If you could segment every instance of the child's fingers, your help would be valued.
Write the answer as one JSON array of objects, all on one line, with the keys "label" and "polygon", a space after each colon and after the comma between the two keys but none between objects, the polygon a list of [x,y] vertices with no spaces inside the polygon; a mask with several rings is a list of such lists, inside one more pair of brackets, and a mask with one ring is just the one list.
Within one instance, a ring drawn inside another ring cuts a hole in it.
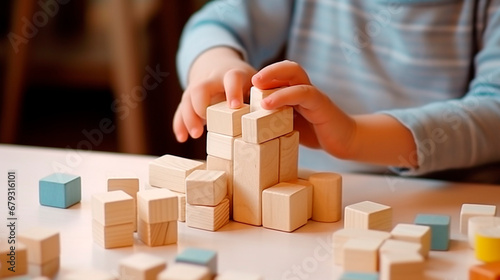
[{"label": "child's fingers", "polygon": [[191,105],[192,103],[192,107],[197,116],[203,119],[207,118],[206,117],[206,109],[211,103],[214,96],[218,95],[222,95],[223,89],[221,84],[214,81],[206,81],[208,82],[201,83],[195,86],[191,87],[187,89],[188,94],[183,94],[191,99],[189,101]]},{"label": "child's fingers", "polygon": [[190,135],[194,138],[199,138],[203,133],[204,119],[198,115],[195,111],[191,102],[190,94],[184,94],[183,99],[180,105],[180,110],[182,115],[182,119],[186,128]]},{"label": "child's fingers", "polygon": [[182,143],[186,141],[187,141],[188,136],[189,134],[185,125],[182,117],[182,113],[179,106],[176,111],[173,120],[173,130],[175,135],[178,142]]},{"label": "child's fingers", "polygon": [[310,84],[310,81],[308,75],[300,65],[294,62],[290,61],[283,61],[268,66],[264,68],[252,77],[252,83],[257,87],[263,89],[275,88],[285,86],[289,86],[305,84]]},{"label": "child's fingers", "polygon": [[244,71],[234,69],[227,72],[224,76],[224,87],[227,101],[230,107],[235,109],[241,107],[243,103],[243,97],[245,88],[249,88],[250,87],[247,75]]}]

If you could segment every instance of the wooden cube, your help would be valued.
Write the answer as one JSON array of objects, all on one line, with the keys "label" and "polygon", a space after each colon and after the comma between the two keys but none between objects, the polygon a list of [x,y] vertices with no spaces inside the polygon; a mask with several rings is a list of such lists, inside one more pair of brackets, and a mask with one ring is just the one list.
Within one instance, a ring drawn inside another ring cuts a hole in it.
[{"label": "wooden cube", "polygon": [[178,226],[177,221],[162,222],[158,223],[150,224],[139,218],[138,223],[138,236],[140,240],[144,243],[149,246],[161,246],[166,245],[173,244],[177,243],[178,237]]},{"label": "wooden cube", "polygon": [[409,252],[405,253],[397,252],[392,252],[390,253],[381,254],[380,259],[380,280],[419,280],[423,279],[424,261],[423,257],[419,254],[415,252]]},{"label": "wooden cube", "polygon": [[320,173],[315,173],[309,176],[308,180],[313,186],[312,218],[312,220],[320,222],[336,222],[340,220],[342,215],[342,178],[340,174],[325,172]]},{"label": "wooden cube", "polygon": [[55,230],[47,228],[41,227],[34,227],[27,230],[20,232],[17,238],[19,242],[23,243],[26,246],[28,262],[34,264],[44,264],[59,258],[60,254],[60,239],[59,232]]},{"label": "wooden cube", "polygon": [[207,154],[210,155],[229,160],[232,160],[233,158],[234,141],[236,137],[229,136],[212,132],[208,132],[206,138],[207,136],[206,148]]},{"label": "wooden cube", "polygon": [[175,263],[159,274],[157,279],[160,280],[211,280],[212,278],[211,274],[208,268],[206,267],[191,264],[183,263]]},{"label": "wooden cube", "polygon": [[16,242],[16,244],[8,244],[7,241],[2,241],[0,244],[0,279],[13,276],[18,276],[26,274],[28,270],[27,246],[20,242]]},{"label": "wooden cube", "polygon": [[491,263],[472,266],[469,270],[469,280],[500,280],[500,262],[495,262]]},{"label": "wooden cube", "polygon": [[259,275],[254,273],[249,273],[238,271],[231,270],[223,272],[215,277],[215,280],[263,280],[262,276]]},{"label": "wooden cube", "polygon": [[183,263],[192,264],[208,268],[212,275],[217,275],[217,254],[215,251],[206,249],[196,248],[185,248],[181,253],[176,256],[175,261],[177,263]]},{"label": "wooden cube", "polygon": [[115,191],[93,194],[91,199],[92,215],[93,219],[105,226],[117,225],[127,223],[132,223],[136,218],[134,202],[133,198],[120,189],[119,191]]},{"label": "wooden cube", "polygon": [[414,223],[418,225],[423,225],[431,227],[431,250],[448,250],[449,246],[450,232],[450,217],[443,215],[438,215],[418,214],[416,218]]},{"label": "wooden cube", "polygon": [[231,109],[225,100],[224,101],[208,107],[206,112],[207,126],[207,131],[221,134],[231,136],[236,136],[241,134],[241,117],[245,114],[250,113],[250,106],[247,104],[243,104],[241,108],[235,109]]},{"label": "wooden cube", "polygon": [[481,228],[496,227],[500,227],[500,217],[480,216],[476,216],[478,217],[471,217],[468,221],[468,238],[470,247],[473,248],[475,247],[475,241],[476,231]]},{"label": "wooden cube", "polygon": [[226,196],[229,200],[230,218],[232,218],[233,206],[233,161],[220,158],[209,155],[207,155],[206,166],[207,170],[217,170],[226,172],[227,184],[227,196]]},{"label": "wooden cube", "polygon": [[[362,202],[350,205],[345,208],[345,213],[344,228],[350,228],[369,229],[386,231],[390,231],[392,227],[392,208],[388,206],[373,202],[369,201]],[[313,214],[314,217],[314,211]]]},{"label": "wooden cube", "polygon": [[150,162],[149,167],[149,181],[151,186],[162,188],[166,188],[176,192],[185,193],[185,181],[188,175],[192,173],[195,170],[200,170],[205,169],[205,163],[198,161],[170,155],[165,155]]},{"label": "wooden cube", "polygon": [[289,183],[301,185],[307,188],[308,198],[307,215],[308,219],[311,219],[312,217],[313,203],[313,185],[307,180],[301,179],[297,179],[295,180],[289,181]]},{"label": "wooden cube", "polygon": [[468,204],[463,204],[461,209],[460,216],[460,231],[463,235],[468,233],[468,222],[469,218],[477,216],[490,216],[492,217],[496,215],[496,206],[494,205],[469,204]]},{"label": "wooden cube", "polygon": [[252,87],[250,91],[250,112],[254,112],[260,110],[264,110],[261,106],[261,101],[268,96],[282,88],[269,89],[265,90],[259,89],[255,87]]},{"label": "wooden cube", "polygon": [[280,137],[293,131],[293,108],[288,106],[283,108],[267,111],[269,110],[259,110],[242,116],[242,137],[245,142],[258,144]]},{"label": "wooden cube", "polygon": [[479,260],[487,263],[496,262],[500,262],[500,227],[486,227],[477,229],[475,235],[475,257]]},{"label": "wooden cube", "polygon": [[279,175],[279,181],[282,182],[290,181],[298,179],[298,165],[299,143],[299,131],[294,131],[283,136],[279,137],[280,145],[280,152]]},{"label": "wooden cube", "polygon": [[164,259],[151,255],[143,253],[137,253],[121,260],[119,265],[120,279],[148,280],[156,280],[159,273],[166,268],[166,262]]},{"label": "wooden cube", "polygon": [[371,230],[365,229],[341,229],[334,232],[332,238],[334,258],[334,262],[339,265],[343,265],[344,255],[344,249],[345,243],[352,239],[374,239],[379,240],[382,242],[390,238],[391,237],[390,233],[382,231]]},{"label": "wooden cube", "polygon": [[215,206],[206,206],[194,205],[186,204],[186,224],[190,227],[212,231],[216,231],[229,222],[229,201],[225,197],[219,205]]},{"label": "wooden cube", "polygon": [[172,192],[168,190],[164,189],[147,189],[149,190],[139,191],[137,195],[139,219],[141,219],[148,223],[153,224],[157,223],[173,221],[177,221],[178,217],[178,196]]},{"label": "wooden cube", "polygon": [[352,272],[344,272],[339,280],[379,280],[379,276],[378,273],[370,273]]},{"label": "wooden cube", "polygon": [[134,226],[133,222],[114,225],[106,226],[95,220],[92,220],[92,229],[93,239],[95,243],[102,247],[106,249],[124,247],[132,246],[134,242],[133,234],[134,232]]},{"label": "wooden cube", "polygon": [[[139,190],[139,178],[108,178],[107,185],[107,191],[116,191],[120,190],[123,191],[132,197],[134,201],[134,207],[133,205],[135,215],[137,218],[137,193]],[[137,219],[133,220],[134,227],[134,231],[138,230],[137,229]]]},{"label": "wooden cube", "polygon": [[192,205],[215,206],[219,204],[227,195],[227,176],[224,171],[210,170],[196,170],[188,176],[186,180],[186,199],[187,203]]},{"label": "wooden cube", "polygon": [[344,245],[343,261],[343,265],[344,271],[361,272],[378,272],[378,250],[384,241],[380,239],[374,239],[352,238],[347,241]]},{"label": "wooden cube", "polygon": [[385,240],[379,249],[380,254],[388,253],[393,252],[398,252],[402,253],[409,252],[416,252],[418,253],[424,257],[422,247],[420,243],[405,241],[401,240],[387,239],[389,240]]},{"label": "wooden cube", "polygon": [[410,242],[414,242],[420,244],[421,246],[422,255],[427,258],[430,250],[431,242],[431,230],[429,226],[416,225],[412,224],[397,224],[391,232],[392,238],[396,240],[406,241]]},{"label": "wooden cube", "polygon": [[80,176],[61,173],[55,173],[39,180],[39,201],[41,205],[62,208],[67,208],[81,201],[81,180]]},{"label": "wooden cube", "polygon": [[264,227],[289,232],[293,231],[306,224],[308,219],[307,217],[308,193],[306,187],[283,182],[266,189],[262,193],[262,222]]}]

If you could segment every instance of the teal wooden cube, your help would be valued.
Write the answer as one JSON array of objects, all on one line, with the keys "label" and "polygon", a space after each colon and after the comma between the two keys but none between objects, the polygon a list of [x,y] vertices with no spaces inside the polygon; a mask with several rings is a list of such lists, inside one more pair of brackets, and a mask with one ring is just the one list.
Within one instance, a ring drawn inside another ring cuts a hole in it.
[{"label": "teal wooden cube", "polygon": [[67,208],[81,201],[81,180],[80,176],[61,173],[55,173],[43,178],[39,180],[39,200],[41,205],[62,208]]},{"label": "teal wooden cube", "polygon": [[217,275],[217,254],[215,251],[203,249],[193,248],[186,248],[183,252],[177,255],[174,262],[182,263],[186,263],[198,265],[207,267],[213,275]]},{"label": "teal wooden cube", "polygon": [[339,280],[377,280],[379,279],[379,275],[376,273],[369,273],[351,272],[344,272]]},{"label": "teal wooden cube", "polygon": [[431,229],[431,250],[445,251],[449,249],[450,231],[450,217],[445,215],[418,214],[414,222],[415,224],[429,226]]}]

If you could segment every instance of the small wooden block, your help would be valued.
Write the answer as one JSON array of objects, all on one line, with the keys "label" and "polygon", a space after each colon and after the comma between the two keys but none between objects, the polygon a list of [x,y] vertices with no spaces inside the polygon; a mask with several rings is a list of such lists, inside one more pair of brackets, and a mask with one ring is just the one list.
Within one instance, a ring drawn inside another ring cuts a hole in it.
[{"label": "small wooden block", "polygon": [[481,228],[496,227],[500,227],[500,217],[480,216],[476,217],[471,217],[468,221],[468,234],[469,244],[471,248],[475,248],[475,239],[476,231]]},{"label": "small wooden block", "polygon": [[[121,190],[128,194],[129,195],[134,199],[134,212],[136,217],[137,215],[137,193],[139,190],[139,179],[137,178],[108,178],[108,182],[107,180],[108,188],[107,186],[108,191],[116,191]],[[138,230],[137,229],[137,219],[134,219],[133,224],[134,222],[134,231]]]},{"label": "small wooden block", "polygon": [[460,231],[463,235],[468,233],[468,222],[469,218],[477,216],[492,216],[492,217],[496,215],[496,206],[494,205],[469,204],[468,204],[463,204],[461,209],[460,216]]},{"label": "small wooden block", "polygon": [[212,279],[211,273],[207,267],[183,263],[175,263],[170,266],[159,274],[157,279],[160,280],[208,280]]},{"label": "small wooden block", "polygon": [[412,224],[399,224],[392,229],[391,234],[393,239],[398,240],[419,243],[421,246],[422,257],[427,258],[430,250],[431,242],[431,230],[429,226],[416,225]]},{"label": "small wooden block", "polygon": [[345,272],[341,277],[339,280],[377,280],[379,279],[379,275],[376,273],[369,273],[351,272]]},{"label": "small wooden block", "polygon": [[419,280],[424,279],[423,275],[424,265],[424,261],[423,257],[419,254],[415,252],[411,252],[401,253],[392,252],[390,253],[381,254],[380,259],[380,280]]},{"label": "small wooden block", "polygon": [[164,189],[150,189],[146,190],[137,192],[138,209],[139,219],[141,219],[148,223],[152,224],[173,221],[177,221],[178,217],[178,196],[172,192],[168,190]]},{"label": "small wooden block", "polygon": [[500,280],[500,262],[495,262],[491,263],[472,266],[469,270],[469,280]]},{"label": "small wooden block", "polygon": [[67,280],[91,280],[89,279],[96,280],[116,280],[116,277],[115,277],[110,273],[98,270],[91,269],[89,270],[85,270],[73,271],[63,276],[62,279]]},{"label": "small wooden block", "polygon": [[192,205],[215,206],[219,204],[227,195],[227,176],[224,171],[210,170],[196,170],[188,176],[186,180],[186,199],[187,203]]},{"label": "small wooden block", "polygon": [[306,224],[308,219],[307,217],[308,193],[306,187],[283,182],[266,189],[262,193],[262,223],[264,227],[287,232],[291,232]]},{"label": "small wooden block", "polygon": [[19,233],[18,237],[18,241],[22,243],[26,246],[27,250],[28,262],[34,264],[44,264],[59,258],[60,254],[60,237],[59,232],[52,229],[45,228],[39,227],[35,227]]},{"label": "small wooden block", "polygon": [[184,158],[171,155],[165,155],[152,161],[149,165],[149,177],[150,185],[161,188],[166,188],[176,192],[185,193],[185,180],[189,174],[198,169],[202,170],[205,169],[205,164],[202,162]]},{"label": "small wooden block", "polygon": [[173,244],[177,243],[178,237],[178,226],[177,221],[163,222],[152,224],[148,223],[139,218],[138,223],[138,236],[140,240],[144,243],[149,246],[161,246],[166,245]]},{"label": "small wooden block", "polygon": [[240,139],[235,139],[234,162],[233,185],[233,219],[236,221],[258,226],[262,225],[262,191],[278,183],[279,175],[279,140],[275,139],[261,144],[254,144],[248,143]]},{"label": "small wooden block", "polygon": [[148,280],[156,280],[159,273],[163,271],[166,267],[166,261],[161,258],[151,255],[143,253],[137,253],[133,255],[121,260],[119,266],[120,275],[120,279]]},{"label": "small wooden block", "polygon": [[209,155],[207,155],[206,166],[208,170],[217,170],[226,172],[227,184],[227,197],[229,200],[230,215],[230,219],[232,218],[233,206],[233,161],[220,158]]},{"label": "small wooden block", "polygon": [[299,179],[295,180],[289,181],[289,183],[301,185],[305,187],[306,187],[308,195],[307,215],[308,219],[311,219],[312,217],[313,203],[313,185],[309,181],[302,179]]},{"label": "small wooden block", "polygon": [[196,265],[208,268],[212,275],[217,275],[217,253],[212,250],[196,248],[185,248],[181,253],[176,256],[175,261],[177,263],[183,263]]},{"label": "small wooden block", "polygon": [[444,251],[448,250],[449,246],[450,232],[450,217],[442,215],[436,215],[418,214],[414,222],[415,224],[429,226],[431,229],[431,250],[437,250]]},{"label": "small wooden block", "polygon": [[350,205],[345,208],[345,213],[344,228],[350,228],[369,229],[385,231],[390,231],[392,228],[392,207],[369,201],[362,202]]},{"label": "small wooden block", "polygon": [[187,226],[211,231],[216,231],[229,222],[229,201],[225,197],[219,205],[215,206],[206,206],[194,205],[186,204],[186,222]]},{"label": "small wooden block", "polygon": [[181,222],[185,222],[186,216],[186,195],[182,193],[172,192],[173,193],[178,196],[178,221]]},{"label": "small wooden block", "polygon": [[320,222],[336,222],[340,220],[342,215],[342,178],[340,174],[324,172],[322,173],[316,173],[311,175],[308,180],[313,186],[312,220]]},{"label": "small wooden block", "polygon": [[247,273],[239,271],[235,271],[229,270],[231,271],[226,271],[220,274],[215,277],[215,280],[263,280],[262,276],[252,273]]},{"label": "small wooden block", "polygon": [[413,242],[405,241],[401,240],[387,239],[389,240],[385,240],[379,250],[381,254],[392,252],[398,252],[402,253],[409,252],[416,252],[423,256],[422,248],[421,244]]},{"label": "small wooden block", "polygon": [[280,148],[279,181],[282,182],[296,180],[298,177],[298,165],[299,143],[299,131],[294,131],[290,133],[280,137],[279,139],[280,143]]},{"label": "small wooden block", "polygon": [[62,208],[67,208],[81,201],[81,180],[80,176],[72,175],[61,173],[55,173],[43,178],[39,180],[39,201],[41,205]]},{"label": "small wooden block", "polygon": [[210,155],[229,160],[232,160],[233,158],[234,141],[236,137],[229,136],[211,132],[207,132],[206,148],[207,154]]},{"label": "small wooden block", "polygon": [[340,229],[333,233],[332,239],[333,243],[334,260],[336,264],[341,265],[343,264],[343,259],[344,249],[345,243],[352,239],[374,239],[379,240],[382,242],[390,238],[391,234],[387,232],[381,231],[372,230],[364,229]]},{"label": "small wooden block", "polygon": [[250,106],[247,104],[243,104],[241,108],[235,109],[230,109],[226,101],[224,101],[208,107],[206,112],[207,126],[207,131],[221,134],[231,136],[236,136],[241,134],[241,117],[245,114],[250,113]]},{"label": "small wooden block", "polygon": [[252,112],[260,110],[264,110],[261,106],[261,101],[268,96],[282,88],[269,89],[265,90],[259,89],[255,87],[252,87],[250,91],[250,112]]},{"label": "small wooden block", "polygon": [[475,237],[475,257],[479,260],[487,263],[500,261],[500,227],[487,227],[485,228],[481,228],[476,230]]},{"label": "small wooden block", "polygon": [[93,194],[91,202],[92,208],[92,218],[103,225],[108,226],[117,225],[127,223],[132,223],[136,218],[134,202],[134,199],[123,191],[119,190],[120,191],[115,191]]},{"label": "small wooden block", "polygon": [[29,275],[38,276],[34,278],[36,279],[43,279],[43,277],[47,277],[52,280],[59,270],[60,266],[60,257],[58,257],[54,259],[47,262],[43,264],[29,264]]},{"label": "small wooden block", "polygon": [[93,219],[92,224],[92,231],[94,242],[100,246],[106,249],[124,247],[132,246],[134,242],[133,234],[134,232],[133,222],[121,224],[108,226],[104,225]]},{"label": "small wooden block", "polygon": [[258,144],[280,137],[293,131],[293,107],[285,107],[279,109],[267,111],[268,110],[260,110],[247,114],[242,117],[242,138],[245,142]]},{"label": "small wooden block", "polygon": [[[0,241],[0,279],[2,278],[27,274],[28,268],[27,247],[23,243],[17,242],[14,244],[8,244],[7,241]],[[11,263],[9,262],[14,258],[16,260]]]},{"label": "small wooden block", "polygon": [[347,241],[344,245],[343,261],[343,265],[344,271],[363,272],[378,272],[378,250],[384,241],[380,239],[372,239],[352,238]]}]

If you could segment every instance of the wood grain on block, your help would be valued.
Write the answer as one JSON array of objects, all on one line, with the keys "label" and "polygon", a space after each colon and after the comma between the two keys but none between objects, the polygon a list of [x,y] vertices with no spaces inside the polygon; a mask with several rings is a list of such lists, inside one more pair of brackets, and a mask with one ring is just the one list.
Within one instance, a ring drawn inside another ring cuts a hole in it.
[{"label": "wood grain on block", "polygon": [[168,190],[164,189],[149,189],[147,190],[139,191],[137,195],[139,219],[141,219],[148,223],[157,223],[173,221],[177,221],[178,217],[178,196],[172,192]]},{"label": "wood grain on block", "polygon": [[424,257],[422,246],[420,243],[405,241],[400,240],[388,239],[389,240],[385,240],[379,250],[380,254],[391,252],[399,252],[403,253],[408,252],[416,252],[423,256]]},{"label": "wood grain on block", "polygon": [[183,263],[174,263],[165,270],[161,272],[158,276],[157,280],[208,280],[212,279],[212,275],[207,267]]},{"label": "wood grain on block", "polygon": [[186,199],[187,203],[192,205],[215,206],[219,204],[227,195],[227,177],[226,172],[215,170],[195,170],[186,178]]},{"label": "wood grain on block", "polygon": [[352,238],[347,241],[344,245],[343,262],[343,267],[344,271],[361,272],[378,272],[378,250],[384,241],[380,239],[372,239]]},{"label": "wood grain on block", "polygon": [[132,197],[123,191],[120,190],[114,191],[95,194],[92,195],[91,206],[92,204],[92,218],[103,225],[109,226],[127,223],[132,223],[136,218],[134,200]]},{"label": "wood grain on block", "polygon": [[215,206],[206,206],[194,205],[186,204],[186,222],[187,226],[211,231],[216,231],[229,222],[229,201],[225,197],[219,205]]},{"label": "wood grain on block", "polygon": [[[20,242],[16,242],[15,244],[8,244],[6,240],[2,240],[0,243],[0,279],[6,277],[23,275],[28,272],[28,265],[27,248],[24,244]],[[8,270],[13,266],[10,262],[11,258],[15,258],[14,270]],[[11,246],[15,247],[15,250],[11,250]]]},{"label": "wood grain on block", "polygon": [[[108,188],[107,186],[108,191],[116,191],[121,190],[128,194],[129,195],[134,199],[134,206],[133,206],[135,214],[137,218],[137,193],[139,190],[139,179],[137,178],[108,178],[108,184],[107,182]],[[134,231],[138,230],[137,229],[137,219],[133,219],[134,227]]]},{"label": "wood grain on block", "polygon": [[256,144],[248,143],[240,139],[235,139],[234,162],[233,187],[233,219],[236,221],[258,226],[262,225],[262,191],[278,183],[279,157],[279,140],[275,139],[261,144]]},{"label": "wood grain on block", "polygon": [[61,279],[66,280],[91,280],[89,279],[96,280],[116,280],[116,277],[112,274],[108,272],[102,271],[100,270],[90,269],[88,270],[82,270],[72,271],[64,275]]},{"label": "wood grain on block", "polygon": [[398,224],[392,229],[391,234],[393,239],[398,240],[417,243],[421,245],[421,252],[425,259],[427,258],[430,250],[431,240],[431,231],[430,227],[421,225],[407,224]]},{"label": "wood grain on block", "polygon": [[40,279],[45,279],[42,277],[47,277],[50,279],[54,279],[55,275],[58,273],[60,266],[60,257],[58,257],[54,259],[42,264],[30,264],[29,267],[29,275],[37,277],[32,279],[38,279],[36,278],[40,277]]},{"label": "wood grain on block", "polygon": [[306,187],[289,183],[283,182],[266,189],[262,193],[262,223],[264,227],[289,232],[293,231],[307,223],[307,209],[308,193]]},{"label": "wood grain on block", "polygon": [[492,263],[477,265],[470,267],[469,272],[469,280],[499,280],[500,278],[500,262],[492,262]]},{"label": "wood grain on block", "polygon": [[177,263],[185,263],[197,265],[202,266],[208,268],[212,275],[217,275],[217,252],[212,250],[207,249],[197,248],[190,247],[185,249],[180,253],[176,256],[175,261]]},{"label": "wood grain on block", "polygon": [[392,207],[369,201],[365,201],[359,203],[353,204],[345,207],[344,220],[344,228],[350,228],[369,229],[386,231],[390,231],[392,228]]},{"label": "wood grain on block", "polygon": [[470,247],[473,248],[475,247],[475,235],[477,230],[481,228],[496,227],[500,227],[500,217],[480,216],[476,217],[473,217],[468,220],[468,238]]},{"label": "wood grain on block", "polygon": [[207,126],[207,131],[221,134],[231,136],[236,136],[241,134],[241,117],[245,114],[250,113],[250,106],[247,104],[243,104],[241,108],[235,109],[230,109],[226,101],[224,101],[208,107],[206,112]]},{"label": "wood grain on block", "polygon": [[250,91],[250,112],[252,112],[260,110],[264,110],[261,106],[261,101],[268,96],[282,88],[269,89],[265,90],[259,89],[255,87],[252,87]]},{"label": "wood grain on block", "polygon": [[60,236],[58,231],[51,229],[43,227],[34,227],[27,230],[20,231],[17,237],[17,240],[22,243],[26,246],[27,252],[28,262],[34,264],[43,264],[53,260],[60,257]]},{"label": "wood grain on block", "polygon": [[247,114],[242,117],[242,138],[245,142],[259,144],[284,135],[293,131],[293,107],[284,107],[282,108],[268,111],[266,110],[260,110]]},{"label": "wood grain on block", "polygon": [[133,223],[128,223],[116,225],[109,226],[105,226],[93,219],[92,224],[92,230],[93,238],[94,242],[105,249],[132,246],[134,242],[133,235],[134,231],[133,227]]},{"label": "wood grain on block", "polygon": [[282,182],[294,180],[298,179],[298,165],[299,143],[299,131],[294,131],[279,138],[280,144],[280,152],[279,175],[279,181]]},{"label": "wood grain on block", "polygon": [[309,176],[308,180],[313,186],[312,220],[320,222],[336,222],[340,220],[342,215],[342,179],[341,175],[336,173],[323,172],[321,173],[315,173]]},{"label": "wood grain on block", "polygon": [[263,277],[258,274],[254,273],[248,273],[240,271],[231,270],[223,272],[215,277],[215,280],[263,280]]},{"label": "wood grain on block", "polygon": [[297,180],[293,180],[289,181],[289,183],[301,185],[305,187],[306,187],[307,193],[308,193],[307,210],[307,215],[308,219],[311,219],[312,217],[313,201],[313,185],[309,181],[302,179],[295,179]]},{"label": "wood grain on block", "polygon": [[162,222],[158,223],[150,224],[139,218],[138,223],[138,236],[140,240],[144,243],[149,246],[161,246],[166,245],[173,244],[177,243],[178,237],[178,226],[177,221]]},{"label": "wood grain on block", "polygon": [[450,216],[443,215],[423,214],[418,214],[415,219],[414,223],[420,225],[425,225],[431,227],[431,250],[439,250],[443,251],[448,250],[450,241],[450,224],[451,220]]},{"label": "wood grain on block", "polygon": [[166,268],[166,261],[159,257],[143,253],[137,253],[132,255],[121,260],[119,265],[119,269],[120,279],[148,280],[156,280],[159,273]]},{"label": "wood grain on block", "polygon": [[469,233],[468,232],[468,222],[469,218],[477,216],[495,216],[496,214],[496,206],[494,205],[469,204],[463,204],[461,209],[460,216],[460,233],[465,234]]},{"label": "wood grain on block", "polygon": [[229,136],[212,132],[207,132],[206,148],[207,154],[210,155],[229,160],[233,160],[233,150],[234,140],[238,137]]},{"label": "wood grain on block", "polygon": [[347,241],[351,239],[374,239],[384,241],[390,238],[391,234],[387,232],[374,230],[362,229],[354,229],[341,229],[334,232],[332,237],[334,260],[336,264],[342,265],[343,263],[344,246]]},{"label": "wood grain on block", "polygon": [[206,166],[207,170],[217,170],[226,172],[227,184],[227,198],[229,199],[230,219],[232,218],[233,206],[233,161],[220,158],[209,155],[207,155]]},{"label": "wood grain on block", "polygon": [[475,257],[479,260],[487,263],[500,261],[500,227],[484,227],[476,230],[475,235]]},{"label": "wood grain on block", "polygon": [[424,279],[423,270],[424,272],[424,261],[423,257],[419,254],[415,252],[409,252],[403,253],[391,252],[391,253],[380,254],[380,280],[419,280]]},{"label": "wood grain on block", "polygon": [[178,221],[183,222],[185,222],[186,214],[186,196],[184,193],[172,192],[173,193],[178,196]]},{"label": "wood grain on block", "polygon": [[166,188],[178,192],[185,193],[185,180],[189,174],[195,170],[201,169],[205,169],[205,163],[198,161],[170,155],[165,155],[150,162],[149,167],[149,181],[151,186],[162,188]]}]

